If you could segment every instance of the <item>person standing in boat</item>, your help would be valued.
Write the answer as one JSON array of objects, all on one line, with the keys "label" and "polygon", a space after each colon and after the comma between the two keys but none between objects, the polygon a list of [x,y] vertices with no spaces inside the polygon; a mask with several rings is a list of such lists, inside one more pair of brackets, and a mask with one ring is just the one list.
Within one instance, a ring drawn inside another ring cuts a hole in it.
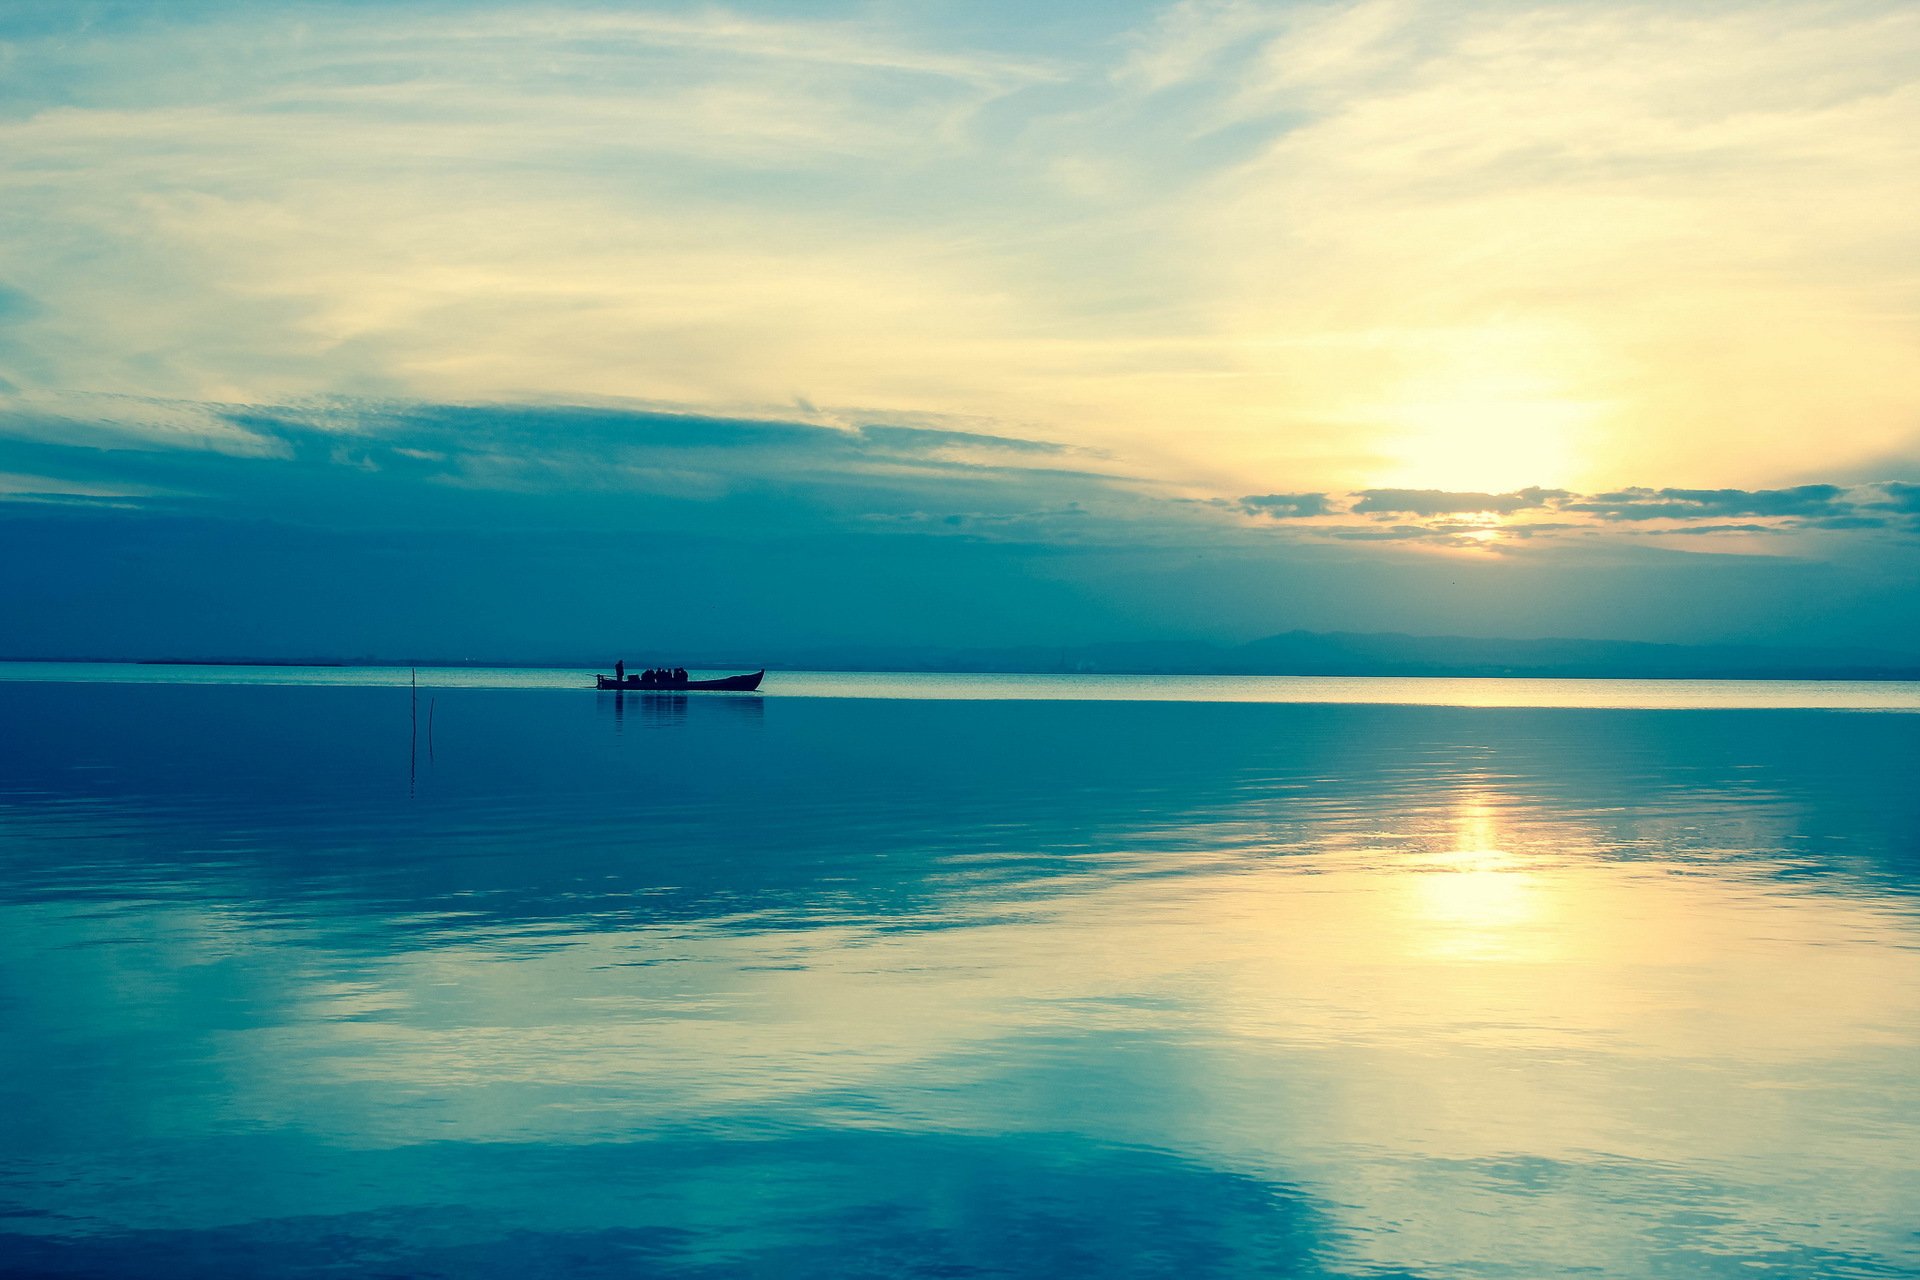
[{"label": "person standing in boat", "polygon": [[625,676],[624,659],[617,659],[615,667],[616,684],[624,684]]}]

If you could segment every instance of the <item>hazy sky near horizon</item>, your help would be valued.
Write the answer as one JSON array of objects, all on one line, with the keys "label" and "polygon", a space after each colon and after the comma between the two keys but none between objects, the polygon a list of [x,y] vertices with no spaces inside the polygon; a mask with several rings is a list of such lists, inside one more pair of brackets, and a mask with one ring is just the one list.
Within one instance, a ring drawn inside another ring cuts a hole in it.
[{"label": "hazy sky near horizon", "polygon": [[[1907,3],[1329,2],[739,4],[0,3],[0,523],[17,610],[0,648],[72,647],[110,627],[191,647],[251,625],[268,649],[326,630],[402,648],[457,629],[380,614],[399,592],[542,593],[567,639],[665,624],[660,610],[566,603],[593,580],[578,557],[670,559],[678,575],[760,591],[769,556],[789,557],[783,609],[713,606],[705,630],[794,641],[973,633],[979,643],[1331,627],[1911,645],[1920,546],[1920,10]],[[316,617],[258,606],[265,546],[305,574],[386,584]],[[109,619],[96,602],[138,588],[143,603]],[[512,530],[512,554],[472,549]],[[497,643],[536,643],[519,619]]]}]

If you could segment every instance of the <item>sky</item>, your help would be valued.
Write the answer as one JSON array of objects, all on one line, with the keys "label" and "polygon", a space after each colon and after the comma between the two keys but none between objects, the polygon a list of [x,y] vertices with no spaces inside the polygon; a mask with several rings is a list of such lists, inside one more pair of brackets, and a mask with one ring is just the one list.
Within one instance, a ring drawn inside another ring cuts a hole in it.
[{"label": "sky", "polygon": [[0,601],[0,654],[555,653],[590,648],[1242,640],[1290,628],[1920,648],[1920,10],[1907,3],[1350,2],[675,4],[0,0]]}]

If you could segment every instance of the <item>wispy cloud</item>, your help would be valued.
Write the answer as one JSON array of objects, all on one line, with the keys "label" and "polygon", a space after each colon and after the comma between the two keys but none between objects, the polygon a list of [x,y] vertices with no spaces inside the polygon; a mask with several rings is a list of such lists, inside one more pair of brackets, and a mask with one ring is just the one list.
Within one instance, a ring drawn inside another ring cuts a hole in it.
[{"label": "wispy cloud", "polygon": [[795,532],[916,527],[937,535],[1139,545],[1206,534],[1211,515],[1112,469],[1107,461],[1055,442],[879,421],[832,425],[773,418],[725,418],[624,407],[432,404],[328,401],[288,406],[198,404],[98,399],[81,402],[96,415],[84,420],[47,410],[0,412],[0,501],[107,502],[180,515],[382,527],[430,523],[475,528],[503,519],[688,533],[734,532],[763,540]]},{"label": "wispy cloud", "polygon": [[1199,492],[1248,490],[1279,474],[1295,489],[1508,491],[1532,483],[1604,492],[1651,475],[1692,486],[1778,486],[1918,453],[1911,365],[1920,341],[1910,208],[1920,201],[1920,14],[1895,2],[1730,4],[1684,10],[1630,3],[1445,5],[1414,0],[1303,4],[1181,3],[1127,33],[1090,11],[1057,48],[1024,47],[1012,31],[964,45],[910,13],[796,17],[751,8],[618,10],[586,5],[186,5],[81,23],[41,14],[9,31],[0,131],[0,378],[28,392],[106,392],[189,400],[284,402],[317,396],[566,402],[606,395],[746,415],[803,399],[830,414],[933,415],[1114,453]]},{"label": "wispy cloud", "polygon": [[1920,521],[1891,518],[1890,513],[1920,510],[1914,486],[1898,480],[1859,485],[1809,484],[1774,490],[1637,488],[1590,495],[1535,487],[1504,494],[1406,489],[1245,497],[1240,502],[1246,512],[1290,527],[1345,539],[1422,541],[1492,551],[1516,542],[1558,537],[1776,535],[1810,531],[1885,531],[1907,539],[1920,532]]},{"label": "wispy cloud", "polygon": [[[1194,260],[1216,262],[1220,328],[1237,336],[1241,420],[1277,422],[1295,439],[1332,429],[1371,441],[1381,454],[1374,482],[1468,487],[1533,480],[1566,484],[1678,473],[1708,483],[1755,483],[1817,469],[1821,461],[1912,447],[1914,407],[1893,372],[1920,348],[1913,277],[1891,267],[1911,233],[1898,212],[1920,197],[1919,15],[1909,6],[1552,4],[1446,5],[1403,0],[1325,6],[1183,5],[1169,47],[1207,52],[1179,60],[1178,89],[1203,103],[1189,113],[1210,131],[1272,123],[1249,157],[1204,181],[1188,200]],[[1173,92],[1162,73],[1153,102]]]},{"label": "wispy cloud", "polygon": [[[533,653],[633,633],[728,645],[768,636],[781,642],[1062,643],[1174,634],[1248,637],[1291,628],[1874,643],[1915,621],[1920,487],[1901,483],[1849,486],[1829,502],[1745,490],[1690,503],[1685,514],[1626,520],[1574,509],[1591,496],[1546,491],[1401,493],[1292,490],[1234,499],[1138,478],[1139,465],[1046,440],[875,416],[844,422],[671,413],[646,407],[324,400],[292,405],[157,402],[128,398],[20,404],[0,419],[0,561],[0,652],[200,650],[468,651],[475,642]],[[1781,613],[1786,596],[1822,607]],[[1774,514],[1729,519],[1742,506]]]},{"label": "wispy cloud", "polygon": [[1189,486],[1140,479],[1138,461],[1041,439],[873,416],[826,422],[779,416],[713,416],[628,405],[459,404],[332,399],[289,405],[242,405],[93,397],[35,402],[0,398],[0,466],[14,475],[0,500],[128,500],[171,510],[275,518],[400,520],[438,508],[446,491],[527,495],[552,513],[630,497],[666,501],[632,511],[692,529],[737,518],[715,504],[750,496],[765,524],[742,532],[777,537],[787,517],[804,512],[804,521],[1036,540],[1046,544],[1250,546],[1279,534],[1305,540],[1396,542],[1486,554],[1557,541],[1687,537],[1696,551],[1749,553],[1751,535],[1807,537],[1840,536],[1911,541],[1920,530],[1920,486],[1900,481],[1749,490],[1640,487],[1592,494],[1536,487],[1506,492],[1392,489],[1197,496]]}]

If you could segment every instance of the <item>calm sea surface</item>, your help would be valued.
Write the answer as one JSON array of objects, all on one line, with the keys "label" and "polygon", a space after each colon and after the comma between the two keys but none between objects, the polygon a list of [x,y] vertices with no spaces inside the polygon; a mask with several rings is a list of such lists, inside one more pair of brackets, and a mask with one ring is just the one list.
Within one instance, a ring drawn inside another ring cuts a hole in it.
[{"label": "calm sea surface", "polygon": [[64,1276],[977,1276],[1920,1277],[1920,690],[1908,684],[769,675],[765,696],[594,694],[575,672],[421,671],[417,713],[406,670],[0,666],[0,1274]]}]

